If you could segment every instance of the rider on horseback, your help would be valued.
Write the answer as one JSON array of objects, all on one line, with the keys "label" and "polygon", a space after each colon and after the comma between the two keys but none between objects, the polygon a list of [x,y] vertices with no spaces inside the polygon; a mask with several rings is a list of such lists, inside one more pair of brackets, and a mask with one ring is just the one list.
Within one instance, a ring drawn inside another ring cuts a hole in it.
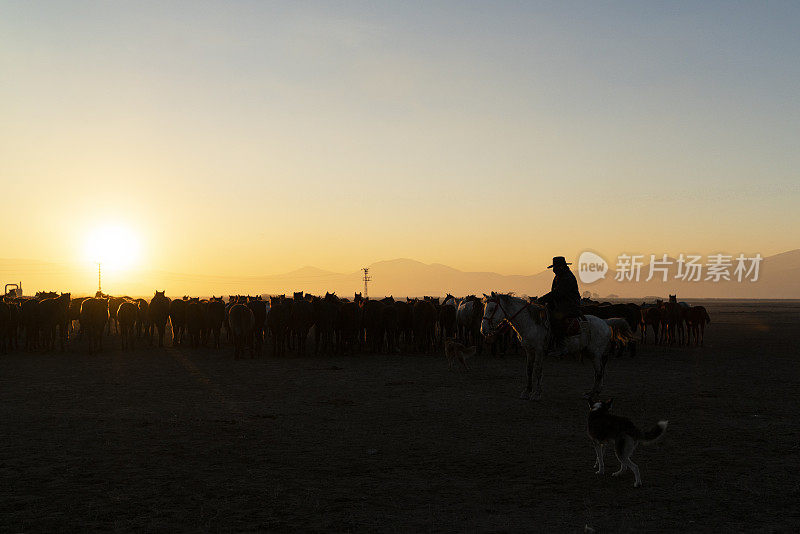
[{"label": "rider on horseback", "polygon": [[551,291],[538,299],[539,303],[546,304],[550,310],[551,324],[553,331],[553,337],[554,355],[562,355],[564,351],[563,342],[567,334],[566,329],[571,320],[580,316],[580,294],[575,276],[568,267],[572,263],[567,263],[562,255],[553,258],[552,264],[548,268],[553,268],[554,276]]}]

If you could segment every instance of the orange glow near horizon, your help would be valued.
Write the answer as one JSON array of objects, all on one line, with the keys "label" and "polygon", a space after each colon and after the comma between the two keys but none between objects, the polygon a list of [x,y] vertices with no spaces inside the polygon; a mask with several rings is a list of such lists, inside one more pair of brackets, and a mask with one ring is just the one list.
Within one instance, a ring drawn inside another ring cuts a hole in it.
[{"label": "orange glow near horizon", "polygon": [[102,3],[82,8],[19,2],[5,5],[0,20],[0,56],[5,74],[0,89],[0,175],[5,203],[0,211],[0,240],[6,280],[86,292],[96,289],[96,261],[103,263],[103,284],[113,291],[152,294],[153,288],[212,292],[211,280],[235,278],[225,291],[248,287],[248,278],[287,273],[307,265],[338,273],[353,273],[376,262],[402,257],[468,271],[528,275],[541,272],[557,254],[572,258],[592,249],[610,260],[620,254],[761,253],[764,257],[800,247],[800,150],[796,21],[800,7],[790,4],[765,10],[745,3],[725,10],[725,21],[703,3],[667,10],[649,2],[637,7],[523,3],[502,6],[379,3],[369,9],[349,3],[211,3],[195,10],[178,3]]}]

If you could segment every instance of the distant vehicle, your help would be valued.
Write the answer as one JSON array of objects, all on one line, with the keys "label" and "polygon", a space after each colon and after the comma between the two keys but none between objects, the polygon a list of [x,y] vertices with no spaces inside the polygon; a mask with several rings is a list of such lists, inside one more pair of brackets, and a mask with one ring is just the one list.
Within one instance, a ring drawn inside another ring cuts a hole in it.
[{"label": "distant vehicle", "polygon": [[21,282],[17,283],[9,283],[5,284],[4,295],[13,298],[22,297],[23,295]]}]

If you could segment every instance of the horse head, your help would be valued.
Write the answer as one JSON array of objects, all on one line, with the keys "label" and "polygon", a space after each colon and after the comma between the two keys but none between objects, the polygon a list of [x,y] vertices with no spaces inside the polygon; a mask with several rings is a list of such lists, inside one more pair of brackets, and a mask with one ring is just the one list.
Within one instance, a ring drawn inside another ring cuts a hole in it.
[{"label": "horse head", "polygon": [[506,314],[501,303],[502,295],[492,291],[490,295],[484,294],[482,301],[484,310],[480,326],[480,333],[488,339],[492,339],[496,335],[500,325],[506,318]]}]

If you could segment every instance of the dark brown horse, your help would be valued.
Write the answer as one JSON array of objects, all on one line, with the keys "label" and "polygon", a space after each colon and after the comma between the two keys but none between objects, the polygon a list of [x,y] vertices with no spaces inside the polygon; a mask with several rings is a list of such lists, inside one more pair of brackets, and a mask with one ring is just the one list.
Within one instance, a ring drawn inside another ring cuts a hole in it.
[{"label": "dark brown horse", "polygon": [[686,319],[688,330],[688,335],[687,344],[691,344],[692,336],[694,336],[694,341],[695,345],[703,346],[704,332],[706,324],[710,323],[710,318],[704,306],[691,306],[686,313]]},{"label": "dark brown horse", "polygon": [[456,321],[456,312],[457,306],[455,298],[448,293],[444,300],[444,304],[439,307],[438,314],[438,322],[440,330],[440,341],[449,338],[455,338],[457,334]]},{"label": "dark brown horse", "polygon": [[225,319],[225,303],[222,297],[217,298],[212,296],[208,304],[208,311],[207,315],[209,335],[214,335],[214,348],[220,349],[221,330]]},{"label": "dark brown horse", "polygon": [[405,301],[395,301],[394,306],[397,311],[398,328],[397,343],[398,347],[403,344],[404,350],[408,349],[411,347],[413,340],[413,312],[412,308],[413,304],[409,304],[408,299]]},{"label": "dark brown horse", "polygon": [[430,300],[415,300],[412,310],[412,315],[414,335],[414,342],[416,350],[423,353],[431,352],[435,350],[435,328],[437,316],[437,311],[434,302]]},{"label": "dark brown horse", "polygon": [[266,324],[268,312],[267,304],[260,296],[256,296],[249,299],[247,303],[248,308],[253,312],[254,320],[254,324],[252,333],[254,348],[257,355],[260,356],[262,352],[262,347],[266,338]]},{"label": "dark brown horse", "polygon": [[398,309],[394,306],[395,302],[392,296],[380,300],[385,306],[382,312],[382,321],[385,334],[385,348],[387,353],[392,353],[399,352],[398,344],[399,328],[399,318]]},{"label": "dark brown horse", "polygon": [[683,313],[682,308],[678,303],[676,295],[669,295],[669,301],[663,304],[662,313],[662,339],[671,346],[675,344],[681,345],[684,340],[684,336]]},{"label": "dark brown horse", "polygon": [[[82,302],[88,297],[79,297],[77,298],[72,298],[70,304],[68,314],[68,318],[71,334],[69,335],[74,335],[76,327],[75,326],[76,322],[80,320],[80,311]],[[78,324],[79,339],[82,333],[79,327],[80,325],[78,322]]]},{"label": "dark brown horse", "polygon": [[645,345],[647,337],[647,331],[648,327],[652,328],[654,335],[654,344],[658,344],[662,321],[662,307],[663,301],[657,300],[655,304],[647,304],[643,303],[640,308],[641,318],[640,326],[641,330],[641,342]]},{"label": "dark brown horse", "polygon": [[313,325],[313,304],[304,298],[303,292],[297,292],[294,295],[289,316],[290,336],[290,346],[294,347],[299,355],[304,355],[306,347],[306,343],[310,329]]},{"label": "dark brown horse", "polygon": [[361,330],[361,316],[358,302],[350,302],[343,299],[340,306],[339,306],[335,324],[335,331],[337,350],[340,354],[345,354],[351,351],[357,351],[361,342],[360,336]]},{"label": "dark brown horse", "polygon": [[38,349],[40,340],[40,330],[41,326],[39,310],[39,300],[35,298],[24,299],[21,305],[21,321],[25,331],[25,338],[26,350],[31,351]]},{"label": "dark brown horse", "polygon": [[173,345],[181,345],[183,342],[186,325],[187,296],[182,299],[172,299],[169,305],[169,316],[172,327]]},{"label": "dark brown horse", "polygon": [[11,308],[12,304],[6,302],[5,299],[0,299],[0,353],[6,354],[11,347]]},{"label": "dark brown horse", "polygon": [[38,309],[39,321],[40,327],[44,337],[44,346],[45,350],[55,350],[56,333],[57,329],[60,343],[60,349],[63,353],[68,335],[70,297],[70,293],[63,293],[58,297],[46,298],[40,301]]},{"label": "dark brown horse", "polygon": [[278,357],[285,355],[288,338],[292,305],[291,299],[286,299],[284,295],[270,297],[270,310],[267,319],[267,325],[272,337],[273,351],[272,349],[273,356]]},{"label": "dark brown horse", "polygon": [[136,303],[130,300],[126,300],[119,304],[116,314],[121,341],[121,346],[122,350],[130,349],[134,349],[134,334],[138,311],[138,307]]},{"label": "dark brown horse", "polygon": [[109,320],[107,323],[107,332],[110,336],[111,332],[112,326],[114,326],[114,333],[119,333],[119,328],[117,315],[117,311],[120,305],[128,299],[125,297],[109,297]]},{"label": "dark brown horse", "polygon": [[380,301],[370,300],[361,300],[362,325],[364,330],[364,339],[367,352],[378,353],[382,352],[385,331],[384,318],[384,310],[388,305]]},{"label": "dark brown horse", "polygon": [[134,301],[137,305],[137,315],[135,329],[137,338],[141,338],[146,335],[149,339],[150,334],[149,309],[149,303],[144,299],[139,298]]},{"label": "dark brown horse", "polygon": [[185,312],[186,330],[191,348],[199,348],[201,341],[201,334],[205,324],[205,319],[202,306],[199,298],[195,297],[189,299],[186,303]]},{"label": "dark brown horse", "polygon": [[326,293],[325,298],[315,297],[312,300],[315,330],[315,355],[321,353],[332,352],[334,347],[334,331],[336,318],[340,304],[334,293]]},{"label": "dark brown horse", "polygon": [[252,331],[254,323],[253,312],[244,304],[235,304],[229,311],[229,322],[234,345],[234,358],[239,360],[248,344],[250,348],[251,358],[255,358],[252,339]]},{"label": "dark brown horse", "polygon": [[102,351],[102,342],[104,330],[109,317],[108,308],[108,299],[104,298],[88,298],[82,302],[80,315],[81,329],[88,340],[89,348],[89,352]]},{"label": "dark brown horse", "polygon": [[[169,320],[170,299],[165,296],[165,291],[156,291],[148,306],[148,318],[151,328],[156,328],[158,332],[158,346],[163,348],[167,321]],[[152,337],[151,342],[152,345]]]}]

